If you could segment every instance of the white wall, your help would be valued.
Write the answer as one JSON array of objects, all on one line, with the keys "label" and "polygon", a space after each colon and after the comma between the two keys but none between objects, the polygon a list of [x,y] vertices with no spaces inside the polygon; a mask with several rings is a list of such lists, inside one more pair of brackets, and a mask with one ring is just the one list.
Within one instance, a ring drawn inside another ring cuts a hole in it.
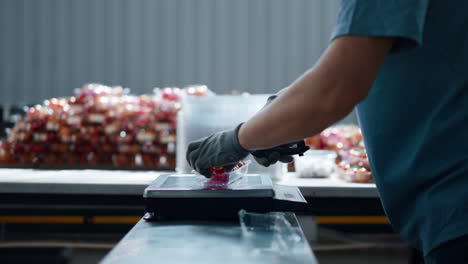
[{"label": "white wall", "polygon": [[326,45],[333,27],[339,0],[0,0],[0,104],[6,106],[39,103],[46,98],[71,95],[73,89],[87,82],[101,82],[107,84],[120,84],[131,88],[134,93],[150,92],[153,86],[182,86],[193,83],[204,83],[217,92],[222,93],[235,89],[258,93],[270,93],[278,90],[288,84],[309,67],[313,65]]}]

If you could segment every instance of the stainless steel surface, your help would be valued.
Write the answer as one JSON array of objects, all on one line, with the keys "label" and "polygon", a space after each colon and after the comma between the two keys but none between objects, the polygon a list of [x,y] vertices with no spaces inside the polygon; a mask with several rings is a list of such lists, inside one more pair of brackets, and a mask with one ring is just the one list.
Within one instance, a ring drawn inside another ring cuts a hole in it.
[{"label": "stainless steel surface", "polygon": [[168,174],[160,176],[144,190],[144,197],[149,198],[185,198],[232,197],[273,197],[274,193],[272,183],[270,179],[267,175],[246,175],[240,182],[236,182],[227,188],[225,189],[204,189],[199,178],[193,174]]},{"label": "stainless steel surface", "polygon": [[148,171],[123,171],[101,170],[46,170],[24,169],[0,169],[0,193],[24,193],[47,194],[90,194],[111,195],[115,194],[120,195],[141,195],[146,187],[161,174],[168,172]]},{"label": "stainless steel surface", "polygon": [[281,181],[278,184],[294,186],[298,186],[304,197],[321,197],[358,198],[378,198],[379,196],[375,183],[352,183],[343,181],[343,180],[332,177],[328,178],[299,178],[294,173],[290,173]]},{"label": "stainless steel surface", "polygon": [[[0,193],[31,193],[54,194],[112,194],[141,195],[149,184],[160,175],[169,173],[171,172],[151,171],[147,172],[139,171],[114,171],[92,170],[65,170],[61,171],[49,170],[19,169],[0,169]],[[378,198],[378,193],[374,183],[348,183],[334,178],[314,179],[298,178],[292,173],[288,173],[279,184],[294,186],[298,186],[305,197],[335,197]]]},{"label": "stainless steel surface", "polygon": [[214,263],[228,264],[233,263],[266,263],[270,264],[283,263],[293,264],[298,263],[316,264],[317,262],[300,228],[294,215],[290,214],[294,222],[292,226],[300,236],[300,240],[290,252],[281,252],[281,250],[261,250],[271,246],[269,242],[272,238],[272,231],[255,233],[253,237],[243,237],[239,222],[159,222],[147,222],[140,220],[137,224],[118,244],[101,262],[101,264],[152,263],[169,263],[173,264],[184,263],[201,263],[205,264]]}]

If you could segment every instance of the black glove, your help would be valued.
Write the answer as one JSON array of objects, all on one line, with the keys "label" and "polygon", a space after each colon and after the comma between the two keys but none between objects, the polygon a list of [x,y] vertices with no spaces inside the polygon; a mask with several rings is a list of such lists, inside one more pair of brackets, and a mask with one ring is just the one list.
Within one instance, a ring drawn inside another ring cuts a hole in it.
[{"label": "black glove", "polygon": [[255,160],[261,165],[267,167],[279,161],[284,163],[288,163],[293,161],[293,155],[297,154],[301,156],[304,155],[302,154],[310,148],[305,145],[304,141],[300,141],[296,142],[282,145],[268,149],[255,151],[252,154]]},{"label": "black glove", "polygon": [[235,128],[235,129],[219,132],[205,138],[189,143],[187,151],[186,158],[191,167],[201,174],[207,177],[211,177],[210,167],[224,167],[226,171],[230,171],[238,162],[246,157],[250,152],[244,149],[240,144],[238,140],[238,131],[242,123]]}]

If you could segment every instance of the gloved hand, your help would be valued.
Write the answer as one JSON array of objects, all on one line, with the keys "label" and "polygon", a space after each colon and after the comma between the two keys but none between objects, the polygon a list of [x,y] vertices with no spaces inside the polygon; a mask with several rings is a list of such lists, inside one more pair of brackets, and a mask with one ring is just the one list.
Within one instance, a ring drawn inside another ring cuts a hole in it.
[{"label": "gloved hand", "polygon": [[189,143],[186,158],[191,167],[201,174],[207,177],[211,177],[212,173],[210,170],[211,167],[224,167],[226,171],[230,171],[238,162],[246,157],[250,152],[244,149],[240,144],[238,140],[238,131],[242,123],[235,128],[235,129],[219,132],[208,137]]},{"label": "gloved hand", "polygon": [[297,142],[282,145],[268,149],[260,150],[252,152],[252,155],[257,162],[261,165],[267,167],[279,161],[284,163],[288,163],[293,161],[293,155],[297,154],[301,155],[310,148],[305,145],[303,141],[299,141]]}]

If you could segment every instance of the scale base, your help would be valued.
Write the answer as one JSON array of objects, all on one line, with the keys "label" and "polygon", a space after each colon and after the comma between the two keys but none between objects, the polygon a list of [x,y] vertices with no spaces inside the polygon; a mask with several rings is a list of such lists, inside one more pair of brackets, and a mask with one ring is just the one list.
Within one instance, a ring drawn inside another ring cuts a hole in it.
[{"label": "scale base", "polygon": [[[302,195],[297,187],[291,191],[289,187],[278,189],[279,186],[273,185],[270,178],[266,175],[246,175],[242,182],[231,186],[225,189],[206,189],[202,187],[193,174],[167,174],[159,177],[145,189],[144,195],[147,212],[152,215],[151,219],[166,220],[184,219],[199,220],[229,220],[238,219],[238,214],[239,210],[243,209],[249,212],[253,212],[262,213],[274,211],[301,211],[304,207]],[[289,200],[292,198],[296,197],[296,200]]]},{"label": "scale base", "polygon": [[273,210],[274,202],[273,198],[193,198],[189,199],[185,198],[160,198],[156,199],[146,198],[146,211],[154,217],[159,220],[192,219],[193,220],[230,220],[238,218],[238,211],[242,209],[251,212],[256,212],[261,213],[268,212]]}]

